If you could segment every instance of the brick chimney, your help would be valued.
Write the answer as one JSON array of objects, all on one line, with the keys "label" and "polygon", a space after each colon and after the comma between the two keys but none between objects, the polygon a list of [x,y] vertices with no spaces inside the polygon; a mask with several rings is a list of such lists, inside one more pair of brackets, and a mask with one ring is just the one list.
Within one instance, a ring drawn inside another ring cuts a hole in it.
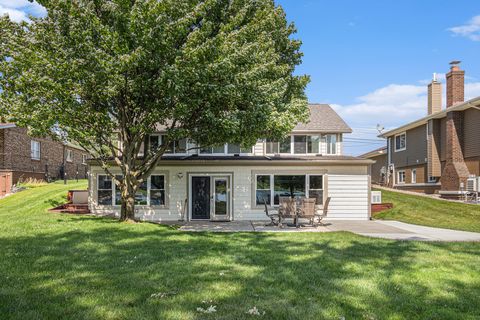
[{"label": "brick chimney", "polygon": [[446,76],[447,88],[447,105],[446,103],[447,108],[456,105],[456,104],[464,102],[464,85],[465,71],[461,70],[459,66],[460,61],[453,61],[449,63],[451,64],[450,72],[448,72]]},{"label": "brick chimney", "polygon": [[428,86],[428,115],[441,111],[442,107],[442,87],[441,83],[437,81],[437,77],[435,73],[434,72],[432,81]]},{"label": "brick chimney", "polygon": [[446,140],[443,144],[446,149],[446,162],[441,179],[442,188],[441,192],[444,197],[456,197],[455,192],[461,191],[463,186],[463,190],[465,190],[467,180],[470,174],[468,169],[464,160],[463,148],[464,142],[464,115],[463,111],[452,111],[448,112],[448,108],[464,101],[464,76],[465,72],[458,67],[459,61],[454,61],[450,63],[451,69],[447,76],[447,105],[446,128]]}]

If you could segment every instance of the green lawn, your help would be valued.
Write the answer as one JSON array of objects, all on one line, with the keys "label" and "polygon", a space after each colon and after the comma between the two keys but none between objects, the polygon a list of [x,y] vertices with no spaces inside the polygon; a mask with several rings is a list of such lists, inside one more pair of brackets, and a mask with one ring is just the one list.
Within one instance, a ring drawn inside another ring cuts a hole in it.
[{"label": "green lawn", "polygon": [[[128,224],[102,218],[47,213],[45,209],[59,202],[66,190],[84,187],[85,183],[67,185],[54,184],[25,191],[0,201],[0,319],[308,319],[437,319],[479,319],[480,304],[480,243],[439,243],[399,242],[366,238],[347,233],[238,233],[232,234],[182,233],[171,228],[148,223]],[[206,309],[211,305],[216,306],[216,312],[208,314],[197,311],[199,307]],[[255,305],[263,316],[256,316],[245,313]]]},{"label": "green lawn", "polygon": [[396,192],[380,190],[382,193],[383,202],[394,204],[394,208],[374,215],[374,219],[396,220],[421,225],[469,231],[480,232],[480,205],[476,205],[451,202],[433,199],[420,196],[409,195]]}]

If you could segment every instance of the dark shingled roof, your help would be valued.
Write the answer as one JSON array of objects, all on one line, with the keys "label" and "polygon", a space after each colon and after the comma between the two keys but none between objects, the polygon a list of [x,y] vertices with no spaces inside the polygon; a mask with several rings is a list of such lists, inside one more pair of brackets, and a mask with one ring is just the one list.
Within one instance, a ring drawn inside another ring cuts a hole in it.
[{"label": "dark shingled roof", "polygon": [[326,104],[309,104],[310,114],[310,119],[308,123],[300,123],[295,127],[293,131],[313,131],[327,133],[351,133],[352,130],[346,123],[333,109],[330,105]]}]

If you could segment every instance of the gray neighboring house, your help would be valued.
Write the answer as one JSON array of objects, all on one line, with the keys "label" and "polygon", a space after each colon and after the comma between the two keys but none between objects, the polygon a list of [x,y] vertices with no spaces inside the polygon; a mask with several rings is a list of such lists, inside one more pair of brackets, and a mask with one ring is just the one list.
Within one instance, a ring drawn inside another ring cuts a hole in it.
[{"label": "gray neighboring house", "polygon": [[[343,135],[353,131],[328,104],[310,104],[310,122],[298,124],[286,140],[280,141],[259,140],[254,146],[245,150],[234,144],[227,144],[216,147],[201,148],[188,139],[176,141],[170,148],[169,153],[163,156],[158,167],[137,193],[136,198],[136,217],[141,220],[156,221],[200,220],[219,221],[248,220],[265,220],[264,201],[271,208],[278,207],[280,196],[308,197],[317,199],[317,208],[321,210],[326,199],[331,198],[328,219],[342,219],[365,220],[370,218],[370,166],[374,161],[343,155]],[[90,165],[89,190],[89,208],[94,213],[102,215],[119,215],[120,207],[119,192],[104,171],[92,161]],[[149,145],[154,146],[161,144],[163,131],[159,131],[149,137]],[[113,166],[112,170],[120,175],[120,171]],[[186,151],[193,147],[199,148],[192,151]]]}]

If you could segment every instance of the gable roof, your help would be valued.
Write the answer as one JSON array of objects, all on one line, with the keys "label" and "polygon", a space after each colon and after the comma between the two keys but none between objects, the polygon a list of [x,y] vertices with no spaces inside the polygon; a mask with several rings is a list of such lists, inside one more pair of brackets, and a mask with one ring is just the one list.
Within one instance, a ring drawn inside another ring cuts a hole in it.
[{"label": "gable roof", "polygon": [[340,116],[333,109],[330,105],[326,104],[309,104],[310,116],[308,123],[299,123],[293,130],[293,132],[310,132],[333,133],[350,133],[353,131]]},{"label": "gable roof", "polygon": [[387,148],[388,147],[384,146],[383,147],[373,150],[359,156],[359,158],[369,159],[373,157],[375,157],[381,155],[387,155]]}]

